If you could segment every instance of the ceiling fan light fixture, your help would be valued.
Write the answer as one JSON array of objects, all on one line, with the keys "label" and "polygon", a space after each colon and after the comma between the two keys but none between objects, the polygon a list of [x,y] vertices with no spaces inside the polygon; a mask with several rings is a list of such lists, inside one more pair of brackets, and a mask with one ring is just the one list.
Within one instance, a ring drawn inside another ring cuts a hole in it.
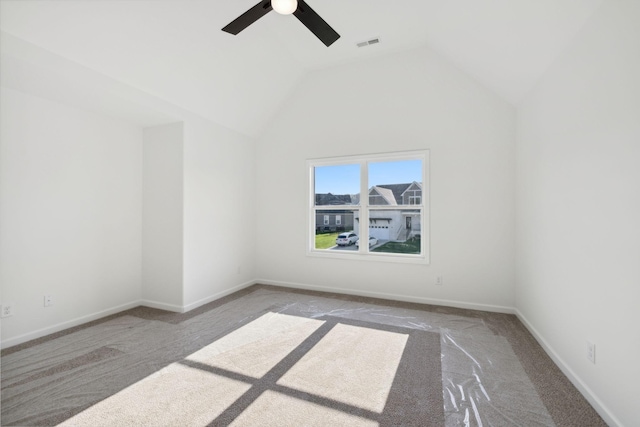
[{"label": "ceiling fan light fixture", "polygon": [[223,28],[221,30],[235,36],[252,24],[273,10],[280,14],[292,14],[324,44],[328,47],[341,37],[339,34],[307,4],[305,0],[260,0],[257,4],[248,10]]},{"label": "ceiling fan light fixture", "polygon": [[271,0],[271,5],[274,11],[280,14],[287,15],[292,14],[297,8],[298,4],[297,0]]}]

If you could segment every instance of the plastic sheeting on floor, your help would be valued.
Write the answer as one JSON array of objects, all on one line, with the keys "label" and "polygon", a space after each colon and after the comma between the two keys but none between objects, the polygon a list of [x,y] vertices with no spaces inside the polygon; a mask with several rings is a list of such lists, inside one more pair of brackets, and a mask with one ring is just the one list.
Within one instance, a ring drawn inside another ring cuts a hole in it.
[{"label": "plastic sheeting on floor", "polygon": [[[167,371],[165,386],[181,379],[199,378],[192,371],[179,363],[197,363],[199,355],[215,342],[222,346],[224,338],[268,313],[277,313],[309,319],[341,319],[389,326],[395,328],[440,334],[441,381],[445,426],[554,426],[553,421],[508,340],[494,331],[479,317],[440,313],[432,307],[430,312],[417,307],[407,308],[397,304],[370,303],[324,297],[261,287],[248,294],[178,323],[142,318],[127,314],[21,350],[2,357],[2,425],[54,425],[69,420],[95,405],[130,387],[139,387],[143,380]],[[226,378],[235,391],[228,396],[237,397],[248,388]],[[228,339],[229,345],[218,352],[229,351],[247,343]],[[228,364],[217,368],[233,372],[232,357],[218,362]],[[253,407],[270,404],[265,398],[274,392],[270,390]],[[198,423],[206,426],[209,418],[204,417]],[[140,392],[149,393],[154,387],[148,387]],[[231,405],[234,399],[230,399],[221,406]],[[276,402],[285,399],[277,395]],[[155,425],[152,420],[145,425]]]}]

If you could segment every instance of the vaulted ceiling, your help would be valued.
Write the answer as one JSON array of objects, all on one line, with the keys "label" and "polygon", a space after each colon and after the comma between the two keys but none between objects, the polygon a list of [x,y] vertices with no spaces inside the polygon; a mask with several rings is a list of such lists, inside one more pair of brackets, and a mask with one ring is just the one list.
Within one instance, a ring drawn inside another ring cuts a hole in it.
[{"label": "vaulted ceiling", "polygon": [[[520,102],[554,60],[558,57],[604,0],[306,0],[342,37],[328,49],[294,17],[269,13],[237,36],[223,33],[220,29],[255,4],[254,0],[0,0],[0,28],[5,36],[19,39],[237,131],[252,136],[257,136],[308,72],[339,64],[425,46],[434,50],[515,106]],[[356,43],[378,37],[381,43],[358,48]]]}]

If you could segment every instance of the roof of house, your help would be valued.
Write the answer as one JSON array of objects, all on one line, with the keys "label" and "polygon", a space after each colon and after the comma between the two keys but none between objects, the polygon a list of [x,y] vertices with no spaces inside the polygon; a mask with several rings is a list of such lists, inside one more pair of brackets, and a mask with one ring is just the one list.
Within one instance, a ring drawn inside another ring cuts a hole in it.
[{"label": "roof of house", "polygon": [[315,193],[315,199],[316,205],[324,206],[329,205],[339,205],[352,204],[352,199],[351,195],[345,194],[347,195],[335,195],[331,193],[321,194],[323,193]]},{"label": "roof of house", "polygon": [[391,189],[379,186],[375,186],[370,189],[369,193],[370,197],[374,191],[384,198],[388,205],[398,205],[398,200],[402,200],[397,198]]},{"label": "roof of house", "polygon": [[398,204],[402,204],[402,195],[413,183],[405,183],[401,184],[377,185],[379,187],[390,190],[392,192],[394,197]]},{"label": "roof of house", "polygon": [[[415,183],[422,189],[422,184],[415,181],[410,183],[396,184],[389,184],[373,186],[369,191],[369,195],[373,189],[391,205],[397,205],[402,204],[402,194]],[[343,205],[349,204],[358,206],[360,198],[359,194],[351,195],[347,194],[339,195],[335,195],[331,193],[316,193],[315,196],[316,206]]]},{"label": "roof of house", "polygon": [[393,193],[393,195],[398,204],[402,204],[402,197],[405,191],[406,192],[413,184],[417,184],[422,190],[422,183],[414,181],[410,183],[396,184],[390,184],[380,185],[376,186],[379,187],[391,190]]}]

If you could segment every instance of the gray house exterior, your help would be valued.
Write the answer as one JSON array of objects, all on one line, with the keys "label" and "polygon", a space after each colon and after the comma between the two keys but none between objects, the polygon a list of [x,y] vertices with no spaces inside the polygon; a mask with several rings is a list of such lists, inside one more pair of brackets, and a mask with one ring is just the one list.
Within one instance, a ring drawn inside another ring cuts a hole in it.
[{"label": "gray house exterior", "polygon": [[339,232],[346,231],[350,231],[354,229],[354,212],[345,210],[330,211],[316,211],[316,233]]},{"label": "gray house exterior", "polygon": [[[369,234],[379,240],[394,241],[405,241],[413,237],[421,235],[421,221],[420,210],[406,209],[413,205],[422,205],[422,184],[417,182],[402,184],[380,185],[369,188]],[[397,206],[402,209],[392,210],[376,210],[374,206]]]},{"label": "gray house exterior", "polygon": [[[413,205],[422,206],[423,198],[422,184],[418,182],[372,186],[368,193],[370,207],[369,212],[369,234],[379,240],[392,241],[403,241],[421,234],[421,219],[420,210],[409,209]],[[332,210],[316,211],[316,233],[357,230],[359,229],[359,218],[355,216],[353,210],[338,209]],[[329,194],[316,194],[316,206],[359,205],[359,195],[336,195]],[[375,206],[399,206],[397,210],[392,209],[376,210]]]},{"label": "gray house exterior", "polygon": [[[332,210],[316,211],[315,227],[317,234],[322,233],[349,231],[354,229],[354,213],[352,210],[340,209]],[[347,205],[355,205],[357,202],[353,195],[335,195],[330,192],[325,194],[315,194],[315,202],[316,206],[338,206],[343,207]]]}]

